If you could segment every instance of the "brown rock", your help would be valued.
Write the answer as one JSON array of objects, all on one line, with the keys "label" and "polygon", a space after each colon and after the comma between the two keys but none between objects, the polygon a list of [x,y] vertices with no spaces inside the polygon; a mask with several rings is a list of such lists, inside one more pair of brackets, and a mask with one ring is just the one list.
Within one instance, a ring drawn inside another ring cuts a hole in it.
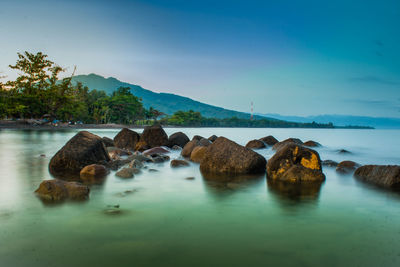
[{"label": "brown rock", "polygon": [[201,163],[201,162],[203,159],[207,150],[207,147],[205,146],[198,146],[194,148],[190,156],[190,160],[197,163]]},{"label": "brown rock", "polygon": [[193,150],[196,146],[199,146],[199,141],[197,140],[191,140],[193,141],[189,141],[184,147],[181,152],[181,155],[184,157],[190,157],[191,154]]},{"label": "brown rock", "polygon": [[263,142],[267,145],[270,146],[272,146],[279,142],[276,138],[271,135],[258,139]]},{"label": "brown rock", "polygon": [[105,177],[108,173],[109,172],[107,168],[105,166],[97,164],[90,164],[92,165],[85,166],[80,172],[80,177],[82,181],[89,182],[94,182],[100,180]]},{"label": "brown rock", "polygon": [[303,145],[303,143],[300,139],[296,138],[289,138],[285,140],[277,143],[273,146],[274,151],[275,150],[279,150],[282,146],[283,148],[286,144],[290,144]]},{"label": "brown rock", "polygon": [[116,174],[115,175],[121,178],[133,178],[134,176],[134,172],[133,168],[129,168],[125,167],[126,168],[122,168],[120,171],[116,172]]},{"label": "brown rock", "polygon": [[144,128],[143,132],[140,137],[140,142],[145,144],[149,147],[147,148],[152,148],[162,146],[168,146],[168,136],[160,125],[154,125],[152,126],[148,126]]},{"label": "brown rock", "polygon": [[39,188],[35,191],[36,195],[44,201],[49,202],[55,202],[64,200],[68,199],[75,200],[83,200],[88,198],[90,191],[88,187],[79,183],[75,182],[67,182],[57,179],[52,180],[44,180],[39,186]]},{"label": "brown rock", "polygon": [[49,170],[51,174],[57,177],[79,176],[79,174],[82,168],[88,165],[95,164],[106,164],[110,162],[110,158],[100,137],[86,131],[80,131],[65,144],[51,159],[49,165]]},{"label": "brown rock", "polygon": [[205,137],[203,137],[198,135],[194,135],[196,136],[193,136],[192,140],[196,140],[199,141]]},{"label": "brown rock", "polygon": [[208,140],[212,142],[213,142],[219,137],[215,135],[213,135],[209,137]]},{"label": "brown rock", "polygon": [[119,148],[124,149],[134,150],[136,147],[137,142],[139,141],[140,135],[136,132],[126,128],[123,128],[114,138],[114,142],[115,146]]},{"label": "brown rock", "polygon": [[107,147],[113,147],[115,146],[114,143],[113,139],[107,137],[103,137],[102,140],[106,148]]},{"label": "brown rock", "polygon": [[310,140],[308,141],[307,141],[302,145],[309,147],[320,147],[321,145],[320,143]]},{"label": "brown rock", "polygon": [[145,141],[139,141],[136,145],[135,150],[138,151],[142,152],[151,148],[150,147]]},{"label": "brown rock", "polygon": [[253,140],[249,141],[246,145],[247,148],[255,149],[259,149],[267,147],[266,146],[263,141],[257,140]]},{"label": "brown rock", "polygon": [[346,173],[350,173],[354,171],[361,165],[353,161],[342,161],[337,165],[336,170],[337,172],[345,174]]},{"label": "brown rock", "polygon": [[189,163],[188,162],[184,160],[179,160],[175,159],[170,162],[170,166],[174,168],[178,167],[189,166]]},{"label": "brown rock", "polygon": [[173,134],[168,138],[169,147],[172,147],[176,145],[182,148],[183,147],[187,144],[190,140],[187,135],[182,132],[177,132]]},{"label": "brown rock", "polygon": [[161,147],[155,147],[144,151],[143,154],[144,155],[146,156],[156,154],[164,154],[169,153],[171,152]]},{"label": "brown rock", "polygon": [[399,190],[400,188],[400,166],[396,165],[365,165],[357,168],[354,174],[355,178],[362,181],[374,184],[378,186]]},{"label": "brown rock", "polygon": [[311,149],[298,145],[292,143],[288,143],[279,149],[272,158],[268,161],[267,168],[267,175],[269,179],[291,182],[314,181],[320,182],[325,180],[325,176],[322,172],[321,161],[318,153]]},{"label": "brown rock", "polygon": [[265,158],[248,148],[246,148],[224,137],[220,137],[208,147],[204,157],[200,165],[200,169],[203,173],[223,175],[228,174],[238,175],[249,174],[259,174],[265,172],[266,164]]}]

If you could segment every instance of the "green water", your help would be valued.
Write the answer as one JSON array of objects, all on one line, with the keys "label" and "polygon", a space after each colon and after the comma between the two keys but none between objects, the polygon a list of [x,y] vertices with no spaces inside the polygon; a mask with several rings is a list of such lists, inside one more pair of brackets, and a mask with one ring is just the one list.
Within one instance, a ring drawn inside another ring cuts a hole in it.
[{"label": "green water", "polygon": [[[0,266],[279,266],[400,266],[400,194],[383,190],[357,182],[350,176],[337,175],[333,169],[323,168],[328,180],[319,188],[303,192],[293,189],[287,192],[268,184],[264,176],[247,183],[218,184],[207,182],[203,179],[196,164],[180,169],[171,169],[168,163],[148,165],[159,172],[145,171],[131,179],[120,179],[111,172],[104,184],[91,187],[90,199],[85,202],[72,202],[49,206],[42,203],[33,193],[43,179],[51,178],[47,169],[50,158],[76,131],[36,131],[2,130],[0,134]],[[319,150],[322,159],[344,160],[349,159],[361,163],[400,164],[400,130],[316,130],[294,129],[166,129],[168,133],[180,130],[191,136],[198,134],[208,137],[213,134],[226,136],[243,145],[249,140],[271,134],[278,138],[299,137],[304,140],[312,139],[324,144]],[[107,205],[120,205],[121,214],[106,214]],[[113,137],[117,130],[91,130],[98,135]],[[334,150],[343,148],[353,151],[352,155],[340,155]],[[273,153],[269,148],[258,151],[268,159]],[[176,158],[179,154],[175,152],[169,156]],[[196,177],[187,181],[186,177]]]}]

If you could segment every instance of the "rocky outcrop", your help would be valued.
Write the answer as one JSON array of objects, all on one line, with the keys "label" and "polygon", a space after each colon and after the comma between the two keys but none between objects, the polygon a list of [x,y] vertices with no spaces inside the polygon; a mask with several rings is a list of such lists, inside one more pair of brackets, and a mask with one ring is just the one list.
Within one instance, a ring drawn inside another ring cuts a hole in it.
[{"label": "rocky outcrop", "polygon": [[293,143],[289,143],[279,149],[272,158],[268,161],[267,168],[267,175],[269,179],[291,182],[321,182],[325,180],[325,176],[322,172],[321,161],[318,153],[311,149]]},{"label": "rocky outcrop", "polygon": [[38,188],[35,192],[37,196],[41,199],[46,202],[57,202],[69,199],[72,200],[84,200],[88,198],[90,191],[88,187],[77,182],[67,182],[57,179],[52,180],[46,180],[41,183]]},{"label": "rocky outcrop", "polygon": [[168,146],[169,142],[168,141],[168,136],[160,125],[152,125],[154,126],[149,126],[145,127],[140,137],[140,142],[142,143],[142,147],[145,147],[146,144],[148,148],[152,148],[162,146]]},{"label": "rocky outcrop", "polygon": [[189,166],[189,162],[188,162],[184,160],[179,160],[175,159],[170,162],[170,166],[174,168],[179,167]]},{"label": "rocky outcrop", "polygon": [[114,143],[116,147],[123,149],[135,150],[137,142],[139,141],[140,137],[140,136],[137,132],[130,130],[126,128],[123,128],[114,138]]},{"label": "rocky outcrop", "polygon": [[113,147],[115,146],[114,143],[113,139],[107,137],[103,137],[102,140],[106,148],[107,147]]},{"label": "rocky outcrop", "polygon": [[95,164],[90,164],[92,165],[85,166],[80,172],[80,177],[82,181],[90,183],[96,182],[102,180],[109,172],[107,168],[103,165]]},{"label": "rocky outcrop", "polygon": [[265,143],[263,141],[257,140],[252,140],[248,142],[245,147],[253,149],[261,149],[266,147]]},{"label": "rocky outcrop", "polygon": [[362,181],[377,185],[383,187],[398,190],[400,190],[400,165],[365,165],[357,168],[354,174],[354,177]]},{"label": "rocky outcrop", "polygon": [[276,143],[273,147],[274,150],[278,150],[282,147],[288,144],[304,145],[303,144],[303,143],[300,139],[296,138],[289,138],[285,140],[280,142]]},{"label": "rocky outcrop", "polygon": [[190,140],[187,135],[182,132],[177,132],[169,136],[168,141],[169,145],[168,146],[172,148],[172,147],[176,145],[182,148],[187,144]]},{"label": "rocky outcrop", "polygon": [[201,162],[203,159],[207,150],[207,147],[205,146],[198,146],[194,148],[190,156],[190,160],[197,163],[201,163]]},{"label": "rocky outcrop", "polygon": [[266,164],[265,158],[248,148],[242,146],[224,137],[220,137],[208,147],[204,157],[200,165],[200,170],[204,173],[223,175],[229,174],[233,175],[252,174],[259,174],[265,172]]},{"label": "rocky outcrop", "polygon": [[79,132],[66,143],[51,159],[49,165],[49,170],[52,175],[56,177],[64,177],[75,176],[79,177],[79,174],[82,168],[88,165],[95,164],[107,165],[110,159],[101,137],[86,131]]},{"label": "rocky outcrop", "polygon": [[311,147],[320,147],[321,145],[320,143],[310,140],[308,141],[307,141],[304,143],[303,144],[304,146]]},{"label": "rocky outcrop", "polygon": [[279,142],[274,136],[270,135],[259,139],[261,141],[265,143],[266,145],[271,146],[272,146],[278,143]]},{"label": "rocky outcrop", "polygon": [[360,168],[360,164],[357,163],[353,161],[343,161],[339,163],[336,168],[336,171],[343,174],[354,172],[359,166]]}]

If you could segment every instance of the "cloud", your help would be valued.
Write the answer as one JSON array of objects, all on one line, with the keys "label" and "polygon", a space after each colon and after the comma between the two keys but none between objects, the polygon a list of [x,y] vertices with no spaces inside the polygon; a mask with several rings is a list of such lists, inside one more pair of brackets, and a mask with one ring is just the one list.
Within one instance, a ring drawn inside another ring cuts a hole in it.
[{"label": "cloud", "polygon": [[387,79],[376,76],[370,75],[365,75],[367,76],[352,77],[348,79],[349,82],[358,83],[368,83],[386,85],[399,85],[399,82],[392,81]]}]

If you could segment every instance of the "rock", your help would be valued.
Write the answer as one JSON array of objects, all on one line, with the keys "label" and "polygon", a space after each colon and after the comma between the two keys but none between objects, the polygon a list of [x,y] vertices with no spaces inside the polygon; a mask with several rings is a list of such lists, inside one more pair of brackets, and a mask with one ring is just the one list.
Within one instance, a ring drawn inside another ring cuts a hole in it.
[{"label": "rock", "polygon": [[169,145],[167,146],[172,147],[176,145],[180,147],[184,147],[190,140],[187,135],[182,132],[177,132],[169,136],[168,141]]},{"label": "rock", "polygon": [[139,169],[144,167],[144,166],[143,162],[140,161],[136,159],[132,160],[129,164],[130,169],[131,168],[135,168]]},{"label": "rock", "polygon": [[40,157],[45,158],[47,156],[44,154],[40,154]]},{"label": "rock", "polygon": [[[147,148],[152,148],[162,146],[168,146],[168,136],[160,125],[155,125],[151,126],[148,126],[144,128],[143,132],[140,137],[140,143],[145,144],[149,147]],[[143,144],[142,147],[144,147]]]},{"label": "rock", "polygon": [[195,140],[200,141],[202,139],[206,139],[203,137],[198,135],[194,135],[196,136],[193,136],[192,140]]},{"label": "rock", "polygon": [[120,159],[121,156],[125,156],[132,155],[132,152],[128,151],[129,150],[122,149],[115,147],[107,147],[107,150],[109,155],[111,159],[116,160]]},{"label": "rock", "polygon": [[152,162],[152,158],[150,156],[146,156],[142,154],[138,153],[136,154],[135,154],[129,157],[129,158],[132,162],[132,160],[137,160],[141,162]]},{"label": "rock", "polygon": [[205,146],[198,146],[194,148],[190,156],[190,160],[197,163],[201,163],[201,162],[203,159],[207,150],[207,147]]},{"label": "rock", "polygon": [[289,138],[285,140],[277,143],[273,146],[274,151],[275,150],[279,150],[282,146],[283,148],[286,144],[290,144],[303,145],[303,143],[300,139],[296,138]]},{"label": "rock", "polygon": [[115,146],[114,143],[113,139],[107,137],[103,137],[102,140],[106,148],[107,147],[113,147]]},{"label": "rock", "polygon": [[123,128],[114,138],[114,143],[116,147],[123,149],[135,150],[137,143],[140,139],[140,135],[136,132],[128,129],[129,128]]},{"label": "rock", "polygon": [[116,173],[115,175],[121,178],[133,178],[134,176],[134,172],[133,168],[128,168],[126,167],[117,172]]},{"label": "rock", "polygon": [[245,147],[253,149],[258,149],[265,148],[266,146],[263,141],[257,140],[252,140],[248,142]]},{"label": "rock", "polygon": [[321,161],[318,153],[314,150],[292,143],[288,143],[279,149],[272,158],[268,161],[267,168],[267,175],[269,179],[291,182],[306,182],[312,181],[321,182],[325,180],[325,176],[322,172]]},{"label": "rock", "polygon": [[178,146],[179,145],[175,145],[170,149],[175,150],[182,150],[182,147]]},{"label": "rock", "polygon": [[321,145],[320,143],[310,140],[308,141],[307,141],[304,143],[303,144],[304,146],[311,147],[320,147]]},{"label": "rock", "polygon": [[211,143],[212,142],[207,139],[203,138],[201,139],[200,139],[198,144],[200,145],[198,146],[209,146]]},{"label": "rock", "polygon": [[322,165],[324,166],[333,167],[337,167],[338,163],[338,162],[331,160],[324,160],[323,162],[322,160]]},{"label": "rock", "polygon": [[166,155],[159,154],[156,154],[152,155],[152,162],[155,163],[162,163],[166,161],[170,160],[170,157]]},{"label": "rock", "polygon": [[347,150],[343,149],[341,149],[336,151],[340,154],[351,154],[351,152]]},{"label": "rock", "polygon": [[65,144],[51,159],[49,165],[49,171],[53,176],[58,177],[78,176],[82,168],[88,165],[95,164],[100,164],[104,165],[110,162],[110,158],[100,137],[86,131],[80,131]]},{"label": "rock", "polygon": [[83,200],[88,198],[90,190],[88,187],[77,182],[68,182],[56,179],[52,180],[45,180],[40,184],[38,189],[35,191],[36,195],[44,201],[51,202],[55,202],[62,201],[67,199],[76,200]]},{"label": "rock", "polygon": [[265,172],[266,164],[265,158],[248,148],[246,148],[224,137],[218,137],[216,141],[215,141],[208,147],[204,157],[200,165],[200,169],[203,173],[223,175],[230,174],[236,175],[249,174],[259,174]]},{"label": "rock", "polygon": [[95,164],[90,164],[92,165],[85,166],[80,172],[80,177],[82,181],[87,182],[93,182],[98,181],[105,177],[109,172],[107,168],[103,165]]},{"label": "rock", "polygon": [[185,180],[194,180],[196,178],[194,177],[186,177]]},{"label": "rock", "polygon": [[181,152],[181,155],[184,157],[190,157],[191,154],[193,150],[196,146],[199,146],[199,141],[197,140],[193,140],[189,142],[184,146],[184,147]]},{"label": "rock", "polygon": [[219,136],[213,135],[208,138],[208,139],[210,142],[214,142],[218,137]]},{"label": "rock", "polygon": [[279,142],[276,138],[271,135],[258,139],[263,142],[267,145],[270,146],[272,146]]},{"label": "rock", "polygon": [[336,171],[340,173],[347,174],[345,173],[350,173],[354,171],[359,167],[361,166],[361,165],[353,161],[343,161],[339,163],[336,168]]},{"label": "rock", "polygon": [[138,151],[142,152],[148,149],[150,149],[150,147],[147,143],[143,141],[139,141],[136,145],[135,150]]},{"label": "rock", "polygon": [[152,172],[158,172],[158,170],[156,169],[150,169],[147,171]]},{"label": "rock", "polygon": [[164,154],[169,153],[171,152],[161,147],[155,147],[144,151],[143,154],[144,155],[146,156],[156,154]]},{"label": "rock", "polygon": [[179,160],[175,159],[170,162],[170,166],[174,168],[179,167],[185,166],[189,166],[189,163],[188,162],[184,160]]},{"label": "rock", "polygon": [[120,159],[114,160],[108,163],[106,167],[110,168],[110,169],[115,171],[119,169],[121,167],[131,162],[132,160],[128,158],[129,159]]},{"label": "rock", "polygon": [[365,165],[357,168],[354,174],[355,178],[359,180],[377,185],[383,187],[398,190],[400,189],[400,165]]}]

